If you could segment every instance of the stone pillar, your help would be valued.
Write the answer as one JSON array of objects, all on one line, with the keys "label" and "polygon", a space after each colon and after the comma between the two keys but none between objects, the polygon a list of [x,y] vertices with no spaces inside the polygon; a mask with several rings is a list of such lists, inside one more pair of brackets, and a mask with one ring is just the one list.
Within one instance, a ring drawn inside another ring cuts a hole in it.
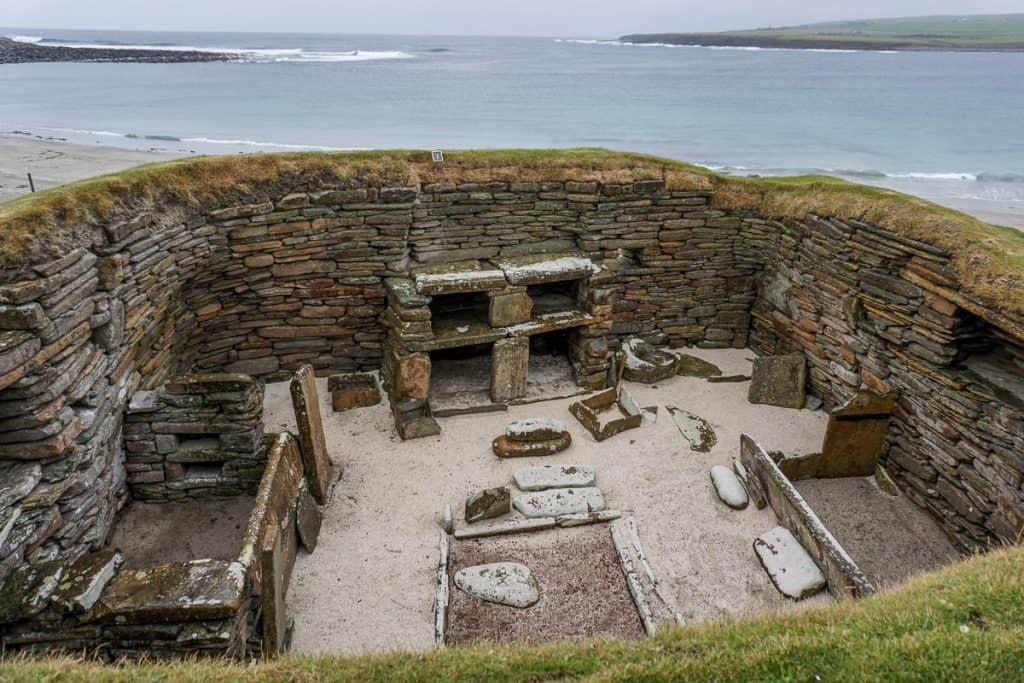
[{"label": "stone pillar", "polygon": [[529,356],[529,338],[505,338],[495,342],[493,349],[491,380],[491,397],[494,402],[504,402],[524,396],[526,392],[527,377]]}]

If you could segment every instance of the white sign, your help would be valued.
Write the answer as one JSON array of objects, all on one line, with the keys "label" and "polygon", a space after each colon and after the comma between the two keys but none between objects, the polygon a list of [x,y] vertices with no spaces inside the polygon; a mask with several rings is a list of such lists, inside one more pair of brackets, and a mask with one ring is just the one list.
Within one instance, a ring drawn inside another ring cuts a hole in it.
[{"label": "white sign", "polygon": [[432,162],[437,163],[443,163],[444,159],[443,150],[433,150],[431,153]]}]

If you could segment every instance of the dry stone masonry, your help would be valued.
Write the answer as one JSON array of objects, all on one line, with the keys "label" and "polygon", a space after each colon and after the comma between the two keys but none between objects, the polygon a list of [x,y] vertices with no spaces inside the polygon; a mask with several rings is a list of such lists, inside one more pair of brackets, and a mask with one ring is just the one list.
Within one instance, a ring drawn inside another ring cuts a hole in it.
[{"label": "dry stone masonry", "polygon": [[[432,318],[448,292],[471,272],[472,290],[457,290],[485,320],[476,327],[457,321],[440,337],[491,345],[494,393],[499,400],[521,393],[522,368],[533,355],[522,340],[548,330],[567,334],[574,383],[593,390],[615,385],[611,359],[625,339],[636,336],[652,346],[749,347],[761,355],[798,354],[806,361],[809,394],[831,408],[844,404],[863,388],[896,396],[881,461],[907,495],[934,514],[964,551],[1019,540],[1024,523],[1024,321],[965,291],[945,249],[862,221],[815,215],[781,221],[751,211],[722,209],[713,191],[667,185],[665,180],[598,182],[588,170],[567,171],[560,182],[501,174],[501,180],[462,182],[455,167],[443,182],[387,181],[388,173],[363,173],[343,178],[298,163],[278,176],[197,200],[137,200],[65,226],[61,214],[48,217],[68,238],[49,242],[48,258],[35,245],[8,256],[0,273],[0,581],[24,567],[66,566],[103,548],[117,514],[131,495],[178,495],[181,470],[170,456],[192,439],[180,431],[155,431],[153,421],[129,406],[140,391],[158,392],[160,412],[191,409],[174,402],[194,394],[167,392],[166,383],[187,373],[243,373],[262,381],[280,381],[305,364],[318,376],[380,370],[402,437],[439,433],[429,405],[433,349],[441,346]],[[251,483],[256,462],[242,458],[237,482]],[[202,408],[226,414],[231,401]]]},{"label": "dry stone masonry", "polygon": [[133,499],[151,501],[170,501],[194,498],[233,496],[255,490],[262,476],[267,454],[262,445],[263,384],[246,375],[204,374],[182,376],[171,381],[158,390],[136,392],[129,401],[124,425],[125,463],[128,483]]}]

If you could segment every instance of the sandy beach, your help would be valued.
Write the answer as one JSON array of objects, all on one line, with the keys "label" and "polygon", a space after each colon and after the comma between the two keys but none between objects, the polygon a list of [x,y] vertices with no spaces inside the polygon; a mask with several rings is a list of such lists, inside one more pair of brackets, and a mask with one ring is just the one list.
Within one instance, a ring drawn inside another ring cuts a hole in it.
[{"label": "sandy beach", "polygon": [[[31,173],[37,191],[63,184],[144,164],[191,156],[194,150],[174,150],[140,147],[134,150],[100,144],[90,145],[69,142],[58,137],[44,138],[37,136],[6,133],[0,135],[0,202],[31,192],[26,174]],[[1024,230],[1024,204],[970,199],[944,202],[950,207],[969,214],[990,223]]]}]

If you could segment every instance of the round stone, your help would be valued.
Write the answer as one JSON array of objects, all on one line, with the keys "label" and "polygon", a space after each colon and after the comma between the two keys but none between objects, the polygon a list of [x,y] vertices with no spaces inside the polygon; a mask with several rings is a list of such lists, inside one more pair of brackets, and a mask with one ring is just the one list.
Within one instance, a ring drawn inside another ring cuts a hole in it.
[{"label": "round stone", "polygon": [[468,594],[485,601],[518,608],[526,608],[535,604],[540,599],[540,587],[532,572],[525,564],[509,562],[501,562],[472,566],[456,572],[454,579],[457,587]]}]

